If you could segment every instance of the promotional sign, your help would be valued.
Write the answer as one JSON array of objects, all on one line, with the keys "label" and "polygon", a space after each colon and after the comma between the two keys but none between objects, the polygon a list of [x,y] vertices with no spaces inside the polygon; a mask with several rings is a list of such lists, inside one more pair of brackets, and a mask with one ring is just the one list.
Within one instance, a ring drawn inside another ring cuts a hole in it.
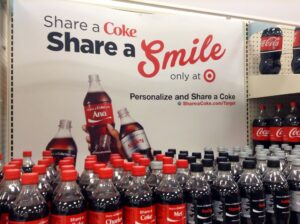
[{"label": "promotional sign", "polygon": [[111,152],[116,152],[128,158],[137,150],[150,156],[153,149],[165,150],[172,147],[180,150],[199,151],[205,146],[229,146],[246,144],[246,108],[244,78],[244,59],[243,22],[239,20],[229,20],[224,18],[200,15],[146,14],[104,8],[96,4],[51,0],[15,0],[13,12],[13,115],[13,130],[14,154],[20,157],[22,149],[33,149],[35,159],[39,158],[42,150],[51,149],[57,160],[67,155],[76,156],[82,162],[84,156],[91,152],[106,160]]}]

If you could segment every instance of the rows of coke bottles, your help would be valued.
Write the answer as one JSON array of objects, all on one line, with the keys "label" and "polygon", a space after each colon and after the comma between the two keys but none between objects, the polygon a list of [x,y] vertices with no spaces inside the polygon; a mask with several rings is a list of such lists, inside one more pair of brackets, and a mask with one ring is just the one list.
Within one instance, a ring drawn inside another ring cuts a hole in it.
[{"label": "rows of coke bottles", "polygon": [[175,149],[170,149],[163,154],[160,150],[153,151],[155,160],[151,161],[139,153],[133,153],[131,162],[125,160],[118,154],[111,154],[108,164],[99,163],[93,154],[85,158],[84,170],[79,176],[74,165],[74,158],[66,157],[56,166],[50,151],[43,151],[43,158],[35,164],[31,161],[31,151],[23,151],[23,159],[15,158],[2,167],[3,178],[0,184],[0,216],[1,224],[32,223],[65,223],[80,224],[91,223],[108,224],[123,223],[127,224],[142,223],[155,223],[159,224],[172,223],[181,224],[210,223],[219,224],[240,223],[293,224],[300,223],[300,146],[280,148],[279,145],[273,144],[268,149],[261,145],[255,146],[255,157],[250,146],[227,148],[218,146],[218,154],[210,148],[205,148],[203,152],[195,152],[190,155],[188,151],[179,151],[178,156]]},{"label": "rows of coke bottles", "polygon": [[[260,55],[260,59],[259,70],[261,74],[278,74],[281,69],[281,61],[283,41],[283,34],[282,30],[278,27],[271,27],[263,30],[261,37]],[[296,27],[294,31],[294,36],[292,52],[293,55],[291,63],[291,67],[294,74],[300,74],[300,27]]]},{"label": "rows of coke bottles", "polygon": [[268,116],[266,112],[266,105],[263,104],[259,105],[259,115],[253,120],[252,127],[252,138],[254,147],[259,144],[264,145],[265,149],[266,148],[273,144],[277,144],[281,146],[289,146],[293,147],[297,144],[300,144],[300,120],[299,113],[297,109],[297,104],[295,101],[291,101],[289,111],[286,115],[283,111],[283,104],[275,104],[273,116]]}]

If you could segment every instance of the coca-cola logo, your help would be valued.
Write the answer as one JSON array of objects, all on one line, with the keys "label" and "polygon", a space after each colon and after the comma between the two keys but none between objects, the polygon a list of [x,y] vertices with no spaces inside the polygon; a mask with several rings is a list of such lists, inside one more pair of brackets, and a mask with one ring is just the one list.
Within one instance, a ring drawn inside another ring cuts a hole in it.
[{"label": "coca-cola logo", "polygon": [[284,129],[280,128],[276,131],[275,136],[279,138],[283,136],[283,130]]},{"label": "coca-cola logo", "polygon": [[256,136],[268,137],[269,135],[269,130],[264,128],[259,128],[256,133]]},{"label": "coca-cola logo", "polygon": [[262,48],[269,48],[276,49],[280,46],[281,42],[281,37],[269,37],[267,38],[262,40],[261,45]]},{"label": "coca-cola logo", "polygon": [[299,138],[300,136],[300,130],[296,127],[294,128],[292,128],[289,132],[289,134],[288,134],[290,138]]}]

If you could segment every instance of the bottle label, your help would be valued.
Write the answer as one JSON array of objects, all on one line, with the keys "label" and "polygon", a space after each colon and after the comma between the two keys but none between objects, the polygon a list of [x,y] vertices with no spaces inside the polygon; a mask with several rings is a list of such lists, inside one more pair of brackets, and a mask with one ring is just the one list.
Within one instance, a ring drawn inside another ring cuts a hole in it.
[{"label": "bottle label", "polygon": [[268,127],[253,127],[252,132],[252,138],[253,140],[262,141],[268,141],[269,139],[270,131]]},{"label": "bottle label", "polygon": [[261,52],[279,51],[281,51],[282,50],[283,40],[282,36],[265,36],[261,37]]},{"label": "bottle label", "polygon": [[240,203],[225,203],[225,213],[226,223],[235,223],[235,222],[239,223],[240,221],[240,217],[241,207]]},{"label": "bottle label", "polygon": [[28,221],[9,221],[9,224],[48,224],[49,222],[49,217],[46,217],[38,220]]},{"label": "bottle label", "polygon": [[276,210],[276,214],[287,214],[289,213],[290,205],[290,196],[288,195],[276,195],[275,198],[275,204]]},{"label": "bottle label", "polygon": [[114,122],[113,112],[111,103],[99,103],[101,104],[96,104],[88,105],[84,107],[85,110],[86,122],[88,126],[102,126],[108,124],[113,124]]},{"label": "bottle label", "polygon": [[186,224],[186,205],[184,204],[171,205],[161,204],[157,204],[156,208],[157,210],[157,224]]},{"label": "bottle label", "polygon": [[188,203],[187,206],[187,223],[190,224],[202,223],[203,224],[208,224],[212,223],[212,206],[211,204],[203,205],[195,205],[191,203]]},{"label": "bottle label", "polygon": [[283,141],[288,142],[300,142],[300,127],[283,127]]},{"label": "bottle label", "polygon": [[82,213],[73,215],[51,215],[51,223],[60,224],[85,224],[87,221],[86,211]]},{"label": "bottle label", "polygon": [[294,33],[294,38],[293,47],[296,48],[296,47],[299,48],[300,46],[300,30],[296,30]]},{"label": "bottle label", "polygon": [[246,218],[250,218],[250,200],[247,198],[241,198],[241,216]]},{"label": "bottle label", "polygon": [[0,214],[1,219],[0,222],[2,224],[8,224],[9,222],[9,213],[4,213]]},{"label": "bottle label", "polygon": [[223,207],[223,203],[220,201],[213,201],[213,208],[215,219],[218,221],[223,222],[223,212],[224,208]]},{"label": "bottle label", "polygon": [[266,194],[266,211],[267,213],[271,213],[274,214],[274,199],[272,194]]},{"label": "bottle label", "polygon": [[283,140],[283,128],[281,127],[270,127],[270,140],[273,141],[279,141],[279,142]]},{"label": "bottle label", "polygon": [[290,204],[291,211],[297,212],[300,213],[300,191],[292,191],[290,192],[291,198],[290,196],[291,200],[291,206]]},{"label": "bottle label", "polygon": [[89,211],[89,216],[88,214],[89,222],[90,223],[100,223],[107,224],[105,223],[118,224],[123,224],[123,216],[122,209],[112,212],[99,212]]},{"label": "bottle label", "polygon": [[155,206],[150,206],[141,208],[133,207],[129,207],[125,206],[124,208],[125,218],[124,223],[129,224],[149,224],[153,223],[154,224],[156,223],[155,210]]},{"label": "bottle label", "polygon": [[151,148],[145,133],[144,130],[137,130],[127,135],[123,138],[121,140],[123,146],[128,157],[129,158],[131,158],[132,153],[133,153],[138,150],[145,150]]}]

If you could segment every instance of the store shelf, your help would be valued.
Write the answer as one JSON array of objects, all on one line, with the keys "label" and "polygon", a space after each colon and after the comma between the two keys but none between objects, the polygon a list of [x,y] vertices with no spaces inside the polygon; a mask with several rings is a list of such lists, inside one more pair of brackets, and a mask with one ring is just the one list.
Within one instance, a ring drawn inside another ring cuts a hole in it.
[{"label": "store shelf", "polygon": [[284,75],[280,74],[282,75],[249,75],[248,80],[248,97],[249,99],[266,97],[282,95],[300,93],[300,75]]}]

